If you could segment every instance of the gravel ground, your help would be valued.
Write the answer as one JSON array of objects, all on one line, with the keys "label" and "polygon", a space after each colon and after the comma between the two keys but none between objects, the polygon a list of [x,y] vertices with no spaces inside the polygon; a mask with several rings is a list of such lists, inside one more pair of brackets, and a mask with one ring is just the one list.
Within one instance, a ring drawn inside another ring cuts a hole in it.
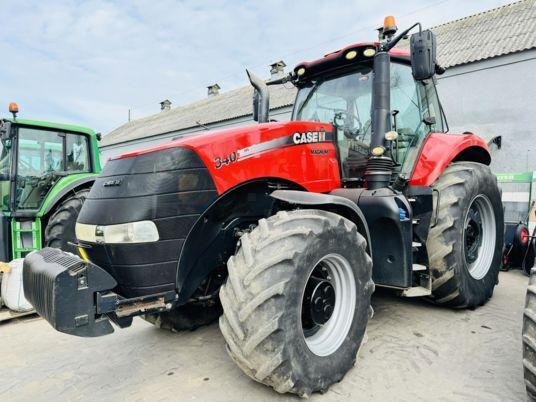
[{"label": "gravel ground", "polygon": [[[113,335],[92,339],[76,338],[56,332],[43,320],[34,317],[0,324],[0,401],[66,401],[81,400],[120,401],[125,400],[155,401],[168,400],[229,401],[300,400],[296,397],[280,395],[246,377],[226,354],[223,340],[216,324],[191,332],[175,334],[160,330],[139,319],[135,319],[132,328],[117,331]],[[314,401],[354,400],[359,401],[525,401],[521,356],[521,329],[525,290],[528,280],[519,270],[500,274],[500,282],[491,301],[475,311],[454,311],[433,306],[421,300],[398,298],[385,291],[377,291],[373,297],[375,315],[369,325],[367,342],[362,348],[356,367],[324,395],[316,394],[310,398]]]}]

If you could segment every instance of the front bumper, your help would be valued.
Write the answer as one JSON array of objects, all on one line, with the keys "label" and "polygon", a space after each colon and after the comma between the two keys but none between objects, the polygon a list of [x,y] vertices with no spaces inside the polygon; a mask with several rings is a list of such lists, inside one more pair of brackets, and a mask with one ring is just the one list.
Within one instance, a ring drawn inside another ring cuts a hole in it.
[{"label": "front bumper", "polygon": [[42,250],[30,253],[24,260],[23,273],[23,285],[26,298],[34,306],[35,310],[57,330],[64,333],[84,337],[94,337],[109,334],[114,331],[110,320],[122,328],[130,326],[133,316],[149,313],[156,313],[172,309],[175,305],[177,298],[176,291],[158,293],[126,299],[112,290],[118,285],[114,278],[103,269],[72,254],[56,249],[46,248]]}]

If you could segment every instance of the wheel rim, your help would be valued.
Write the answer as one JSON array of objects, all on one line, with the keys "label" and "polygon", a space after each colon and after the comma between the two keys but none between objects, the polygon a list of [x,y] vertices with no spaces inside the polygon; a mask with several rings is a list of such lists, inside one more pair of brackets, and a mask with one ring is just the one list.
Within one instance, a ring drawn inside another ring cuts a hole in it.
[{"label": "wheel rim", "polygon": [[335,352],[341,345],[345,339],[351,327],[354,315],[356,300],[356,288],[354,276],[349,262],[339,254],[330,254],[323,257],[315,266],[310,274],[302,296],[302,331],[307,345],[311,352],[319,356],[328,356]]},{"label": "wheel rim", "polygon": [[490,201],[485,195],[479,195],[472,200],[465,218],[463,243],[464,245],[464,257],[466,266],[471,276],[478,280],[486,276],[491,266],[495,251],[496,241],[496,227],[494,211]]}]

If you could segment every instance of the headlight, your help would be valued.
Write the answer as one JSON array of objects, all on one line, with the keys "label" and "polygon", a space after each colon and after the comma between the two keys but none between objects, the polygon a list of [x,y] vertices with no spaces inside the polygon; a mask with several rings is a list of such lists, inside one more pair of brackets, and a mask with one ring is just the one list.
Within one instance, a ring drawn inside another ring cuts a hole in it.
[{"label": "headlight", "polygon": [[77,223],[75,229],[77,239],[83,241],[93,243],[104,243],[108,244],[129,243],[138,243],[155,242],[159,240],[159,234],[156,225],[151,221],[141,221],[122,224],[104,226],[102,225],[92,225]]}]

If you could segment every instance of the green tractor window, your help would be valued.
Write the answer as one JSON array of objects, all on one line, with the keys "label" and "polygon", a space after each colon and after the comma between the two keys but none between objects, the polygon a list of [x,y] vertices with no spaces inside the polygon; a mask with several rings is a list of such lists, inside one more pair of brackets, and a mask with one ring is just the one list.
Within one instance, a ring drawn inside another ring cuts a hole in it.
[{"label": "green tractor window", "polygon": [[20,127],[19,132],[17,171],[16,204],[17,209],[38,209],[48,192],[57,181],[68,174],[90,171],[88,144],[88,138],[82,135]]}]

